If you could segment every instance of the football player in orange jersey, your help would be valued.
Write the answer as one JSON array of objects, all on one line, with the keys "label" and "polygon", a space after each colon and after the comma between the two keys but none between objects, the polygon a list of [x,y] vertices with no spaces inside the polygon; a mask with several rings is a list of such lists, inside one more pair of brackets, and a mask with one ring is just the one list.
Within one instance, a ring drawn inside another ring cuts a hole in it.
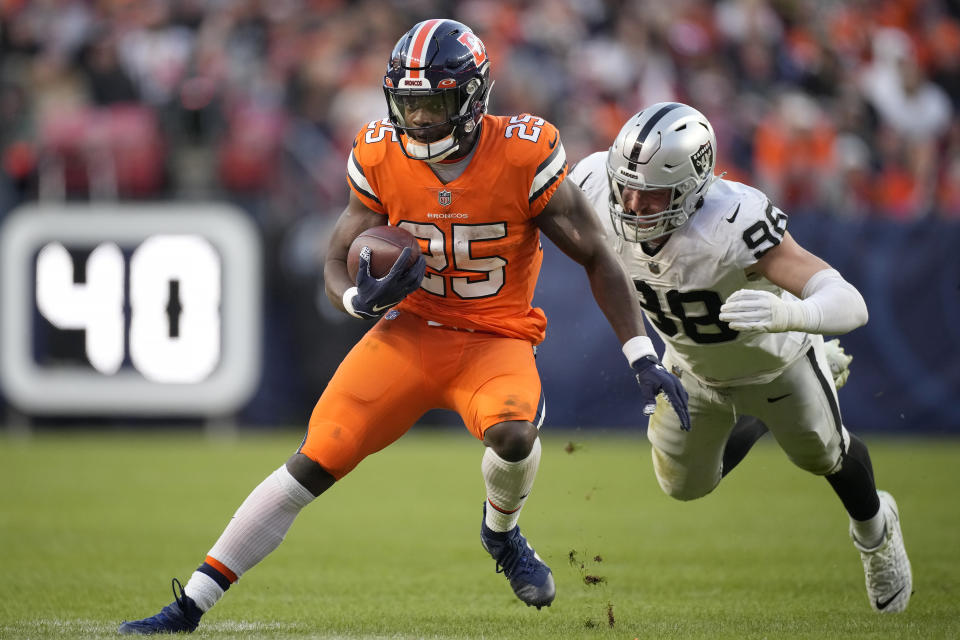
[{"label": "football player in orange jersey", "polygon": [[[538,433],[546,410],[533,352],[545,335],[546,315],[531,304],[542,259],[540,231],[586,270],[593,294],[621,343],[640,385],[643,413],[651,414],[662,391],[684,425],[688,422],[686,395],[678,380],[661,366],[645,332],[632,283],[605,242],[602,228],[580,190],[566,179],[566,156],[555,127],[535,115],[493,116],[486,113],[492,83],[485,46],[467,26],[451,20],[435,19],[418,23],[399,40],[391,55],[383,84],[390,117],[366,125],[358,134],[348,161],[349,203],[334,229],[324,271],[327,294],[341,309],[358,318],[380,318],[342,362],[317,403],[300,449],[250,494],[185,587],[175,581],[175,601],[153,617],[121,625],[121,633],[189,632],[234,581],[279,545],[299,511],[371,454],[393,443],[431,408],[454,409],[485,448],[480,465],[487,491],[480,540],[521,601],[537,608],[551,605],[556,593],[552,574],[516,526],[520,511],[531,490],[542,452]],[[345,259],[352,241],[365,229],[388,223],[408,230],[421,241],[422,254],[410,268],[408,248],[387,275],[378,279],[369,275],[369,247],[361,252],[357,280],[349,278]]]}]

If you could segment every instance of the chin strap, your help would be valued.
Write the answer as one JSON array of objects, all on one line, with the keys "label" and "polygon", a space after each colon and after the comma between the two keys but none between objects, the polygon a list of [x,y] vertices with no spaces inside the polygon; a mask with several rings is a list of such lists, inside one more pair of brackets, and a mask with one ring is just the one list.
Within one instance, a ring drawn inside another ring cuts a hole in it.
[{"label": "chin strap", "polygon": [[459,149],[459,145],[451,133],[448,137],[451,143],[450,147],[436,156],[429,157],[429,150],[431,146],[444,142],[445,138],[433,143],[421,143],[413,141],[409,135],[403,134],[402,136],[405,141],[401,141],[401,146],[406,156],[412,159],[419,160],[430,163],[439,162],[451,155]]}]

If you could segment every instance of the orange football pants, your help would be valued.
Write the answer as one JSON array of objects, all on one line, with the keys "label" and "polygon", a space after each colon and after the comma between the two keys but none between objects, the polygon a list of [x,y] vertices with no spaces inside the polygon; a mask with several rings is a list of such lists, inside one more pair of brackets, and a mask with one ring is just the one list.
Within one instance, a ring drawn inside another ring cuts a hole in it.
[{"label": "orange football pants", "polygon": [[524,340],[427,324],[426,320],[408,312],[398,312],[382,319],[359,341],[342,362],[315,406],[300,452],[318,463],[338,480],[351,471],[363,458],[384,448],[398,439],[428,410],[436,408],[456,410],[470,432],[480,440],[488,427],[506,421],[530,421],[539,427],[543,413],[541,386],[532,345]]}]

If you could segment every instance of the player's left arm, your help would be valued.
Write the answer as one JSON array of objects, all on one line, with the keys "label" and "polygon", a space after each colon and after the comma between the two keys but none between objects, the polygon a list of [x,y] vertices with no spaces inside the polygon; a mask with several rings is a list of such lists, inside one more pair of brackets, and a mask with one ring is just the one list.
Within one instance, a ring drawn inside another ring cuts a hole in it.
[{"label": "player's left arm", "polygon": [[639,305],[631,282],[618,259],[606,243],[604,231],[582,192],[568,179],[562,182],[544,209],[534,220],[540,230],[566,255],[584,267],[588,276],[592,292],[597,302],[620,341],[624,343],[635,336],[646,336]]},{"label": "player's left arm", "polygon": [[769,292],[751,289],[744,289],[733,293],[721,307],[719,319],[729,323],[731,328],[738,331],[771,332],[796,331],[833,335],[846,333],[865,324],[868,318],[867,306],[859,291],[826,262],[814,254],[801,247],[789,233],[785,233],[781,242],[764,254],[748,272],[754,272],[801,299],[795,301],[783,299]]},{"label": "player's left arm", "polygon": [[622,350],[636,373],[644,403],[643,412],[648,416],[654,411],[656,395],[663,390],[679,417],[683,428],[689,430],[690,424],[686,392],[678,379],[663,368],[643,325],[641,310],[631,281],[617,257],[606,243],[605,233],[585,196],[571,180],[563,180],[543,210],[534,220],[540,230],[569,257],[584,267],[595,299],[623,346]]}]

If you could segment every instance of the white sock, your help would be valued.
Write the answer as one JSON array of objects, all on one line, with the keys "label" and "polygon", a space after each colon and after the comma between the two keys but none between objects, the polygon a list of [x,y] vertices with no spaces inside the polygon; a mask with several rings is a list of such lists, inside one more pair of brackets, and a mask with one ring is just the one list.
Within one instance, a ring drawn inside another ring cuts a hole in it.
[{"label": "white sock", "polygon": [[[281,466],[256,487],[241,505],[208,555],[223,564],[238,577],[262,560],[281,543],[297,515],[315,497],[288,472],[285,466]],[[191,578],[188,586],[195,581]]]},{"label": "white sock", "polygon": [[521,509],[532,488],[541,457],[541,443],[537,437],[529,455],[523,460],[515,462],[506,461],[495,453],[492,448],[487,447],[481,462],[481,468],[485,483],[488,501],[486,510],[485,521],[487,527],[496,532],[507,532],[516,526]]},{"label": "white sock", "polygon": [[224,591],[212,577],[198,571],[195,571],[184,588],[184,593],[192,599],[203,612],[207,611],[223,596]]},{"label": "white sock", "polygon": [[856,541],[863,547],[867,549],[873,549],[882,543],[885,535],[885,512],[881,503],[881,507],[873,517],[865,521],[861,521],[850,518],[851,528]]}]

